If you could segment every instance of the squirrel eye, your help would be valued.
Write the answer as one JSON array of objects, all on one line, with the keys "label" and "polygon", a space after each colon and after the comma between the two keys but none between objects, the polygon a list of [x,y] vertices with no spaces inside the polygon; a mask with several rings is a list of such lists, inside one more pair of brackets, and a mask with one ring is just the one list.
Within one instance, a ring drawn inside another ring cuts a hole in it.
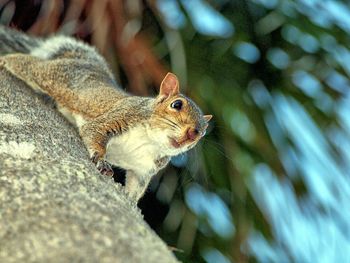
[{"label": "squirrel eye", "polygon": [[173,108],[179,111],[180,110],[181,110],[183,103],[181,100],[177,100],[173,102],[172,102],[170,106],[172,107],[170,108]]}]

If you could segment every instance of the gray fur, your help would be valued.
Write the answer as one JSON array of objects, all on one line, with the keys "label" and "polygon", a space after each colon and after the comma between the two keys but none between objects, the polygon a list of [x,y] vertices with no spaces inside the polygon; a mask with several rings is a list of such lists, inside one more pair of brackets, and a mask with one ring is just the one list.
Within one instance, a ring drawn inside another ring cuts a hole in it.
[{"label": "gray fur", "polygon": [[0,26],[0,55],[3,55],[13,53],[30,53],[30,51],[39,46],[42,42],[43,41],[39,38],[35,37],[31,37],[27,35],[17,31],[4,26]]},{"label": "gray fur", "polygon": [[[179,92],[179,83],[177,77],[171,73],[167,74],[161,84],[159,95],[155,98],[147,98],[134,96],[119,89],[103,57],[92,47],[78,40],[64,36],[55,36],[39,41],[34,45],[27,44],[31,38],[17,32],[2,30],[3,34],[10,34],[2,37],[9,46],[12,38],[15,46],[22,40],[23,50],[29,50],[29,54],[10,54],[0,58],[0,65],[27,84],[33,89],[46,94],[53,98],[59,111],[76,126],[92,160],[101,173],[108,175],[114,173],[108,163],[118,166],[127,170],[126,179],[126,190],[131,198],[137,200],[142,197],[152,177],[169,162],[170,157],[186,151],[195,146],[199,139],[203,136],[208,125],[199,107],[192,101]],[[176,100],[182,100],[184,105],[182,109],[174,109],[171,105]]]}]

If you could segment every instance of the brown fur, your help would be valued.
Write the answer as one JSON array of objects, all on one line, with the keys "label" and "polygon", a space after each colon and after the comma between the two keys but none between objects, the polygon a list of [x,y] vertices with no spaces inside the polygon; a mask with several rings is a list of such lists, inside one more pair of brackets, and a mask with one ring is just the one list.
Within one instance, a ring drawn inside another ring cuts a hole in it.
[{"label": "brown fur", "polygon": [[[198,106],[191,100],[180,93],[178,78],[173,74],[168,72],[161,84],[159,95],[155,98],[151,98],[132,96],[119,88],[104,58],[92,47],[72,38],[64,36],[55,36],[45,39],[38,39],[0,26],[0,54],[11,54],[0,57],[0,66],[5,68],[18,78],[23,80],[35,91],[47,94],[55,101],[58,110],[73,124],[77,127],[93,162],[101,173],[110,175],[114,172],[106,160],[126,170],[125,190],[132,199],[137,200],[142,197],[152,176],[167,165],[171,157],[191,149],[204,135],[211,115],[203,115]],[[20,54],[13,54],[13,52],[23,52]]]},{"label": "brown fur", "polygon": [[[115,83],[110,73],[100,69],[99,64],[94,62],[79,58],[79,54],[75,56],[71,51],[60,58],[46,60],[24,54],[14,54],[1,57],[0,64],[37,91],[47,94],[54,99],[58,106],[66,109],[70,112],[80,116],[87,122],[82,127],[78,127],[81,136],[91,155],[98,160],[103,160],[106,150],[106,145],[110,137],[120,134],[137,124],[148,123],[151,128],[165,129],[170,126],[182,132],[183,136],[174,143],[180,145],[186,143],[188,139],[187,131],[189,127],[203,133],[207,127],[207,120],[210,116],[203,117],[202,113],[192,100],[179,93],[179,85],[176,76],[170,73],[165,78],[161,86],[159,96],[155,98],[148,98],[132,96],[117,88]],[[171,108],[171,103],[176,100],[181,100],[183,104],[181,111]]]}]

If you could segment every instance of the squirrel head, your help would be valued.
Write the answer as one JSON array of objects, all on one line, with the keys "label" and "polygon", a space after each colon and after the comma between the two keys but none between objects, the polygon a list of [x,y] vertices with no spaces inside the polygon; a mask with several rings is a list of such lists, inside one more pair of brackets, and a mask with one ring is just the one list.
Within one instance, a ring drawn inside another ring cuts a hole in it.
[{"label": "squirrel head", "polygon": [[177,76],[171,73],[168,73],[163,80],[160,86],[160,92],[156,99],[156,105],[152,117],[156,123],[156,127],[162,130],[164,138],[157,138],[167,149],[168,155],[175,155],[188,150],[195,146],[200,139],[205,135],[209,120],[212,118],[212,115],[204,115],[198,106],[190,99],[179,92],[179,82]]}]

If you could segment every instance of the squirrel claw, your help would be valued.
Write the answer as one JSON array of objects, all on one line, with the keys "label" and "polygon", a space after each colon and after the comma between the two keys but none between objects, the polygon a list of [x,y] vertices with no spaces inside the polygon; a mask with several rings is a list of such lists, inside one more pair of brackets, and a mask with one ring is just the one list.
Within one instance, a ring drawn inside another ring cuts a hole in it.
[{"label": "squirrel claw", "polygon": [[104,160],[99,160],[97,164],[97,168],[101,174],[108,176],[113,176],[114,173],[113,170],[108,162]]},{"label": "squirrel claw", "polygon": [[96,152],[95,152],[90,159],[96,166],[98,170],[101,174],[109,176],[113,176],[114,173],[112,167],[111,169],[111,165],[106,161],[100,158],[102,157]]}]

